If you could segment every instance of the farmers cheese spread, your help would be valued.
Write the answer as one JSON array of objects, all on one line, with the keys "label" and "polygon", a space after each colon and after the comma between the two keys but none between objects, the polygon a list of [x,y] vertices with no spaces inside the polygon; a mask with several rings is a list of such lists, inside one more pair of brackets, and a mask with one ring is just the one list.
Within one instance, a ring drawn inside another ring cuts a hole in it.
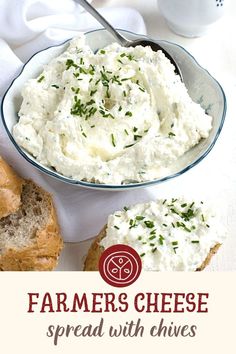
[{"label": "farmers cheese spread", "polygon": [[48,64],[38,78],[29,80],[23,88],[23,100],[19,113],[20,118],[13,130],[14,137],[18,144],[34,156],[40,163],[53,168],[58,172],[73,179],[108,184],[121,184],[151,180],[168,174],[168,169],[175,161],[203,138],[208,137],[212,120],[197,103],[193,102],[179,76],[175,74],[173,66],[161,51],[155,52],[149,47],[124,48],[114,43],[95,53],[86,45],[84,35],[72,40],[66,51]]},{"label": "farmers cheese spread", "polygon": [[125,207],[123,211],[118,211],[109,216],[106,232],[106,236],[101,240],[100,245],[106,249],[111,246],[117,244],[126,244],[134,248],[138,253],[142,260],[144,270],[163,271],[195,271],[201,266],[214,246],[221,244],[225,237],[225,232],[214,213],[201,202],[189,202],[184,199],[159,200],[143,204],[138,204],[129,208]]}]

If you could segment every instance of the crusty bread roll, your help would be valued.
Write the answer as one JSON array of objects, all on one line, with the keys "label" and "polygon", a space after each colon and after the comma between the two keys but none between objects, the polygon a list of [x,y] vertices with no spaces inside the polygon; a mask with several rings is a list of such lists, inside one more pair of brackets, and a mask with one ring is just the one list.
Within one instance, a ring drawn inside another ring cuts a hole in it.
[{"label": "crusty bread roll", "polygon": [[[106,231],[107,225],[106,225],[92,243],[89,250],[86,258],[84,264],[84,271],[98,271],[98,266],[100,257],[104,250],[100,245],[100,241],[105,237],[106,237]],[[219,243],[212,247],[208,255],[200,267],[195,270],[197,271],[202,271],[209,263],[212,257],[218,250],[221,245]]]},{"label": "crusty bread roll", "polygon": [[14,212],[20,207],[21,201],[21,197],[22,187],[24,182],[22,178],[18,177],[9,165],[0,157],[0,218],[5,217]]},{"label": "crusty bread roll", "polygon": [[[3,192],[0,196],[6,197],[0,199],[1,211],[5,210],[3,215],[9,214],[0,218],[0,270],[5,271],[26,271],[30,270],[45,271],[54,269],[57,263],[60,252],[63,246],[63,242],[60,234],[55,211],[51,195],[31,181],[24,181],[15,175],[11,168],[1,159],[0,179]],[[7,193],[7,186],[9,186],[9,193]]]}]

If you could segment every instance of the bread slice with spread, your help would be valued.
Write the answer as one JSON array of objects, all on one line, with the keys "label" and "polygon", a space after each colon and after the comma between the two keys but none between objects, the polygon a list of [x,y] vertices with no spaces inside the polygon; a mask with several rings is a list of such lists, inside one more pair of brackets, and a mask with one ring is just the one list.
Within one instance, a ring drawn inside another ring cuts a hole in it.
[{"label": "bread slice with spread", "polygon": [[211,257],[217,252],[225,237],[225,233],[217,218],[211,209],[207,208],[203,202],[199,202],[187,201],[182,198],[173,198],[169,200],[159,200],[133,206],[117,212],[109,216],[107,224],[93,242],[89,250],[84,266],[84,271],[93,271],[98,270],[99,259],[104,249],[116,244],[125,244],[134,248],[140,256],[142,261],[143,269],[150,271],[198,271],[204,269],[210,261]]}]

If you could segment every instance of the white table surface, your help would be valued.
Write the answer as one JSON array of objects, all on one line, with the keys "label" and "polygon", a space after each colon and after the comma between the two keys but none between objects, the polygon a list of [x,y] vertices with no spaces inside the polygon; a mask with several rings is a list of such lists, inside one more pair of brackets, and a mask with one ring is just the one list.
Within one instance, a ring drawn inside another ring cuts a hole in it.
[{"label": "white table surface", "polygon": [[[159,12],[156,0],[97,0],[96,5],[113,7],[118,6],[128,6],[137,9],[142,15],[145,21],[148,35],[154,38],[169,40],[181,45],[194,55],[197,61],[211,73],[222,85],[226,93],[228,109],[224,128],[213,150],[202,162],[184,175],[160,185],[147,188],[142,199],[146,200],[158,197],[185,195],[204,199],[215,205],[220,211],[222,221],[227,227],[227,239],[207,268],[208,271],[227,271],[236,270],[236,154],[236,50],[235,34],[236,24],[236,0],[230,2],[227,15],[215,25],[205,37],[190,39],[176,35],[170,31]],[[83,262],[91,241],[66,244],[61,256],[59,265],[57,270],[82,270]]]}]

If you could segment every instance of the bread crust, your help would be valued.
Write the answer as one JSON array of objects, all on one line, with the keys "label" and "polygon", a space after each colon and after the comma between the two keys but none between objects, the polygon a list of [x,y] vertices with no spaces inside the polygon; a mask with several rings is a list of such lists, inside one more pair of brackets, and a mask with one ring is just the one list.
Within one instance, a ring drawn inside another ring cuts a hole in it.
[{"label": "bread crust", "polygon": [[5,162],[0,155],[0,218],[5,217],[17,211],[21,204],[21,197],[22,189],[24,182],[23,178],[18,177],[9,165]]},{"label": "bread crust", "polygon": [[[95,239],[91,245],[84,263],[84,271],[98,271],[99,260],[101,255],[103,251],[103,249],[99,244],[104,237],[106,237],[106,232],[107,226],[106,224],[99,234]],[[210,263],[211,259],[218,250],[221,245],[219,243],[210,249],[209,253],[204,261],[201,266],[196,269],[196,271],[203,271],[208,264]]]},{"label": "bread crust", "polygon": [[221,244],[217,243],[219,244],[216,244],[215,246],[211,248],[209,253],[208,254],[206,258],[202,264],[196,271],[200,271],[204,270],[206,266],[210,263],[211,259],[217,252],[221,245]]},{"label": "bread crust", "polygon": [[[0,270],[5,271],[46,271],[53,270],[57,264],[59,255],[63,247],[63,241],[61,237],[55,209],[53,203],[51,195],[42,189],[42,188],[35,185],[35,186],[46,199],[49,207],[49,214],[47,222],[42,229],[36,231],[35,239],[30,246],[20,249],[10,248],[5,250],[1,256],[0,254]],[[34,183],[29,181],[25,183]]]},{"label": "bread crust", "polygon": [[105,237],[106,237],[106,233],[107,225],[105,225],[101,231],[96,238],[95,238],[90,247],[86,258],[84,264],[84,271],[97,271],[100,257],[103,251],[103,249],[99,244],[101,240]]}]

